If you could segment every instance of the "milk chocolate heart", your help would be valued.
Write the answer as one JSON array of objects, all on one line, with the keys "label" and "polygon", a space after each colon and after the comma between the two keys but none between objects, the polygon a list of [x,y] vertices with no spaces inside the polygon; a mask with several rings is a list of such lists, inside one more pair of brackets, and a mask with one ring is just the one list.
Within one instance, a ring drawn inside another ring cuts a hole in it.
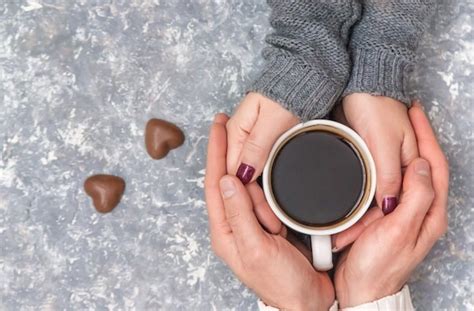
[{"label": "milk chocolate heart", "polygon": [[115,176],[111,175],[97,174],[99,175],[94,175],[87,178],[84,184],[84,188],[86,193],[92,198],[94,206],[98,212],[105,213],[112,211],[119,203],[125,188],[125,182],[122,178]]},{"label": "milk chocolate heart", "polygon": [[160,159],[166,156],[170,150],[174,149],[182,145],[185,139],[183,132],[174,124],[164,120],[158,119],[150,119],[147,123],[145,133],[145,143],[148,154],[154,159]]}]

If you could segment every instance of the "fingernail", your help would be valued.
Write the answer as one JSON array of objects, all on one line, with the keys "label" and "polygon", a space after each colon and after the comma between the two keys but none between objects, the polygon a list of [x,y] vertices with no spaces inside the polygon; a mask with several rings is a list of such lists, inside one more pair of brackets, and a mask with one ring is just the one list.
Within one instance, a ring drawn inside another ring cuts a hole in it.
[{"label": "fingernail", "polygon": [[430,168],[428,162],[425,160],[420,160],[415,163],[415,172],[420,175],[427,176],[431,175],[430,174]]},{"label": "fingernail", "polygon": [[255,171],[255,168],[251,166],[244,163],[241,163],[241,164],[239,167],[236,175],[241,181],[244,185],[249,183],[251,180]]},{"label": "fingernail", "polygon": [[385,214],[383,215],[387,215],[393,212],[398,204],[398,201],[396,197],[394,196],[387,196],[383,198],[382,205],[382,212]]},{"label": "fingernail", "polygon": [[334,245],[336,244],[336,240],[335,236],[331,236],[331,243],[333,247],[332,248],[332,252],[337,252],[338,250],[338,248]]},{"label": "fingernail", "polygon": [[222,124],[226,122],[225,121],[226,115],[223,113],[219,113],[214,116],[213,124],[214,123]]},{"label": "fingernail", "polygon": [[413,103],[413,106],[415,106],[423,110],[424,112],[424,107],[421,103],[420,100],[416,99]]},{"label": "fingernail", "polygon": [[337,253],[342,251],[346,249],[346,248],[351,244],[347,245],[341,248],[334,246],[331,251],[333,252],[331,253]]},{"label": "fingernail", "polygon": [[227,199],[231,197],[235,194],[235,186],[233,181],[227,178],[224,178],[220,180],[220,188],[223,198]]}]

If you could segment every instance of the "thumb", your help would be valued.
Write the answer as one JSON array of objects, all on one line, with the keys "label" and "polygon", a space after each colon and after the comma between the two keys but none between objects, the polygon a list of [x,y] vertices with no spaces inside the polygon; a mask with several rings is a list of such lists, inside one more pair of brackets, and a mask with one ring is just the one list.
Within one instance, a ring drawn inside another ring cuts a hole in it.
[{"label": "thumb", "polygon": [[257,247],[259,247],[266,236],[254,213],[251,199],[246,189],[238,179],[234,176],[226,175],[220,179],[220,187],[221,193],[224,203],[226,219],[227,222],[231,228],[237,247],[242,254]]},{"label": "thumb", "polygon": [[400,190],[402,177],[401,173],[400,150],[400,145],[396,144],[391,145],[387,145],[387,142],[393,141],[382,136],[382,140],[374,141],[370,149],[375,161],[377,175],[376,196],[377,204],[381,207],[384,214],[389,214],[395,209],[398,204],[398,198]]},{"label": "thumb", "polygon": [[403,184],[403,191],[401,197],[401,202],[394,213],[400,221],[401,225],[418,230],[422,223],[434,199],[434,192],[432,183],[430,166],[428,162],[421,158],[417,158],[409,165],[405,174]]},{"label": "thumb", "polygon": [[266,103],[262,103],[258,118],[249,135],[243,145],[239,160],[240,165],[237,171],[236,176],[245,184],[255,180],[262,172],[266,161],[273,145],[280,135],[290,128],[298,123],[298,119],[288,111],[280,106],[276,107],[273,111],[267,111],[271,105]]},{"label": "thumb", "polygon": [[333,252],[339,252],[348,245],[354,242],[364,232],[367,227],[384,216],[382,212],[379,208],[371,208],[358,222],[349,228],[343,231],[332,236],[332,240]]}]

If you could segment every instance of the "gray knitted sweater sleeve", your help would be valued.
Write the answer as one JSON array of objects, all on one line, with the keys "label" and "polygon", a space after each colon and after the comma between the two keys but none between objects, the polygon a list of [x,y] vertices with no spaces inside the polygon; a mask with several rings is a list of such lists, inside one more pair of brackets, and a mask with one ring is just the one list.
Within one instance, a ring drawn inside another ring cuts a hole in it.
[{"label": "gray knitted sweater sleeve", "polygon": [[344,91],[343,96],[356,92],[387,96],[408,104],[411,102],[408,92],[408,79],[415,63],[415,50],[422,34],[426,28],[436,7],[436,1],[420,0],[364,0],[362,6],[361,20],[353,28],[350,43],[350,51],[352,62],[352,70],[349,82]]},{"label": "gray knitted sweater sleeve", "polygon": [[323,117],[327,114],[341,94],[348,81],[350,73],[350,58],[347,50],[350,29],[360,16],[361,7],[358,1],[313,0],[267,0],[272,10],[270,23],[275,31],[265,39],[269,46],[264,49],[263,54],[266,64],[260,75],[248,90],[258,92],[276,101],[304,120]]},{"label": "gray knitted sweater sleeve", "polygon": [[263,54],[266,64],[260,75],[247,90],[258,92],[276,101],[304,120],[323,117],[328,113],[340,96],[344,96],[355,92],[359,92],[388,96],[409,104],[407,79],[414,66],[417,43],[435,8],[434,0],[307,0],[267,0],[272,10],[270,23],[275,31],[265,39],[269,46],[264,49]]}]

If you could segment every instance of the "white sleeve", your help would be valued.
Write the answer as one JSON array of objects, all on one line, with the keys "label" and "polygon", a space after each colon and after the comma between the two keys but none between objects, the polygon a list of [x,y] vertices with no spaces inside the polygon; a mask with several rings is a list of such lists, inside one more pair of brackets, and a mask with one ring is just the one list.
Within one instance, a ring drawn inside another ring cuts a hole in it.
[{"label": "white sleeve", "polygon": [[389,296],[384,297],[378,300],[353,307],[345,308],[339,310],[343,311],[411,311],[415,310],[412,304],[411,298],[408,286],[406,284],[399,293]]},{"label": "white sleeve", "polygon": [[[390,296],[384,297],[378,300],[353,307],[345,308],[339,310],[344,311],[414,311],[408,286],[406,284],[399,293]],[[278,309],[270,306],[265,305],[260,299],[258,302],[259,311],[278,311]],[[338,302],[336,300],[330,308],[329,311],[338,311]]]}]

